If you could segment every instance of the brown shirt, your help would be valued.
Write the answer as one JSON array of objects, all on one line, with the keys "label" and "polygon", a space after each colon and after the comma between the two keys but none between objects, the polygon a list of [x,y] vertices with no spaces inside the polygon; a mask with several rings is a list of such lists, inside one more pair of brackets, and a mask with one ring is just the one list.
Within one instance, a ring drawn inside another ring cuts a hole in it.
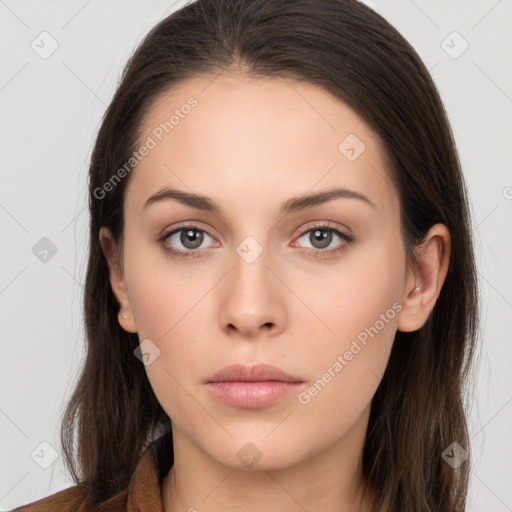
[{"label": "brown shirt", "polygon": [[77,485],[58,492],[47,497],[15,509],[11,512],[153,512],[163,512],[162,497],[162,481],[172,462],[172,455],[170,460],[164,458],[165,452],[157,453],[155,449],[156,443],[165,439],[160,438],[145,450],[138,464],[127,489],[123,492],[100,505],[92,505],[83,495]]}]

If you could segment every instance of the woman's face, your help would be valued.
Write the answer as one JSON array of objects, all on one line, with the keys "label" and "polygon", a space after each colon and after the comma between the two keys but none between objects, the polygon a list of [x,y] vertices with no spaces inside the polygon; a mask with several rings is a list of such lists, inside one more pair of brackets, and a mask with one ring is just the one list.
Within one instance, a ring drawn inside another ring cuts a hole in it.
[{"label": "woman's face", "polygon": [[[306,459],[329,447],[356,456],[366,430],[371,401],[384,372],[401,315],[402,300],[410,290],[399,218],[399,199],[393,187],[377,137],[347,105],[312,84],[225,75],[190,80],[167,92],[155,103],[145,119],[138,144],[140,161],[129,177],[124,201],[124,273],[119,281],[111,280],[118,297],[125,296],[120,325],[140,336],[148,378],[161,405],[172,420],[174,436],[215,461],[232,467],[283,468]],[[248,367],[262,363],[278,367],[300,383],[267,383],[208,384],[219,370],[236,363]],[[166,195],[154,196],[164,189],[210,198],[189,204]],[[185,256],[173,255],[170,250],[190,252]],[[340,189],[346,192],[329,196],[324,193]]]}]

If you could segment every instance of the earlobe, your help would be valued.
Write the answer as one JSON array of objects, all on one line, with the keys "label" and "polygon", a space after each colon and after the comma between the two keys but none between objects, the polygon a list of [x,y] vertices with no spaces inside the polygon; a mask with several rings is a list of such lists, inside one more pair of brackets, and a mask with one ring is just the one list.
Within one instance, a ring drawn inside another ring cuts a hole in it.
[{"label": "earlobe", "polygon": [[419,329],[424,323],[419,317],[419,305],[421,300],[419,296],[422,290],[420,286],[417,286],[409,291],[405,300],[402,300],[402,308],[398,316],[397,323],[397,330],[404,332],[411,332]]},{"label": "earlobe", "polygon": [[120,306],[120,310],[118,314],[118,320],[121,326],[125,331],[133,333],[137,332],[137,329],[126,286],[124,274],[120,260],[116,243],[110,231],[107,227],[101,226],[99,233],[99,238],[103,253],[109,268],[109,279],[112,290]]},{"label": "earlobe", "polygon": [[440,294],[448,271],[451,249],[451,236],[445,224],[435,224],[428,232],[424,243],[417,250],[414,268],[408,272],[402,303],[403,307],[398,317],[397,324],[397,330],[404,332],[410,332],[420,329],[427,320]]},{"label": "earlobe", "polygon": [[119,323],[124,330],[131,333],[136,333],[137,329],[134,317],[132,312],[131,307],[125,305],[125,301],[123,299],[122,303],[121,308],[118,314],[118,319]]}]

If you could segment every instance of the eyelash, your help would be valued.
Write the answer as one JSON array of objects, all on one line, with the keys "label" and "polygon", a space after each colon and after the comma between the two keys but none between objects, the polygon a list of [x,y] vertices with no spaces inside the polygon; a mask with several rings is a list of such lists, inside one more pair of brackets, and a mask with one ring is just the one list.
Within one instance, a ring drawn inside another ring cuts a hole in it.
[{"label": "eyelash", "polygon": [[[354,238],[338,230],[327,223],[320,223],[302,230],[298,236],[299,240],[305,234],[311,231],[320,230],[328,231],[333,233],[340,237],[345,242],[335,248],[326,250],[318,249],[304,248],[303,251],[312,256],[318,258],[328,258],[345,251],[348,247],[354,243]],[[163,250],[172,256],[180,259],[184,257],[197,257],[195,253],[199,253],[201,250],[182,250],[173,248],[165,241],[172,235],[184,230],[189,230],[202,231],[212,238],[214,238],[208,231],[192,223],[190,224],[183,224],[178,228],[166,232],[156,240],[162,245]]]}]

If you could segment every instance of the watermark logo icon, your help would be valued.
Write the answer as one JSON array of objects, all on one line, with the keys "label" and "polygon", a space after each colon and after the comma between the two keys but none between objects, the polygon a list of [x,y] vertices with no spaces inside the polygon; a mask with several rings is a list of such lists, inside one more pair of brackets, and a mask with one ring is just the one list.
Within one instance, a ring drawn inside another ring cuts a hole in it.
[{"label": "watermark logo icon", "polygon": [[134,351],[135,356],[146,366],[151,365],[160,355],[160,350],[156,344],[149,339],[144,339],[140,344]]},{"label": "watermark logo icon", "polygon": [[56,461],[58,457],[58,453],[49,442],[43,441],[33,450],[31,454],[31,458],[43,469],[47,469]]},{"label": "watermark logo icon", "polygon": [[353,162],[365,151],[366,147],[364,143],[354,134],[350,134],[339,144],[338,149],[349,161]]},{"label": "watermark logo icon", "polygon": [[47,237],[42,237],[32,248],[32,253],[43,263],[47,263],[56,254],[58,250],[56,245]]},{"label": "watermark logo icon", "polygon": [[453,30],[441,43],[441,48],[453,59],[457,59],[469,48],[469,44],[459,32]]},{"label": "watermark logo icon", "polygon": [[237,452],[237,456],[246,467],[252,467],[261,459],[262,455],[261,451],[252,443],[248,442]]},{"label": "watermark logo icon", "polygon": [[457,442],[453,442],[444,450],[441,456],[452,468],[456,469],[468,458],[468,454],[466,450],[459,444]]},{"label": "watermark logo icon", "polygon": [[58,49],[59,45],[57,41],[51,34],[46,31],[42,31],[31,43],[31,47],[39,56],[41,58],[45,60],[47,59]]},{"label": "watermark logo icon", "polygon": [[260,256],[263,251],[262,246],[252,236],[248,236],[237,246],[236,251],[240,257],[249,264],[253,262]]}]

